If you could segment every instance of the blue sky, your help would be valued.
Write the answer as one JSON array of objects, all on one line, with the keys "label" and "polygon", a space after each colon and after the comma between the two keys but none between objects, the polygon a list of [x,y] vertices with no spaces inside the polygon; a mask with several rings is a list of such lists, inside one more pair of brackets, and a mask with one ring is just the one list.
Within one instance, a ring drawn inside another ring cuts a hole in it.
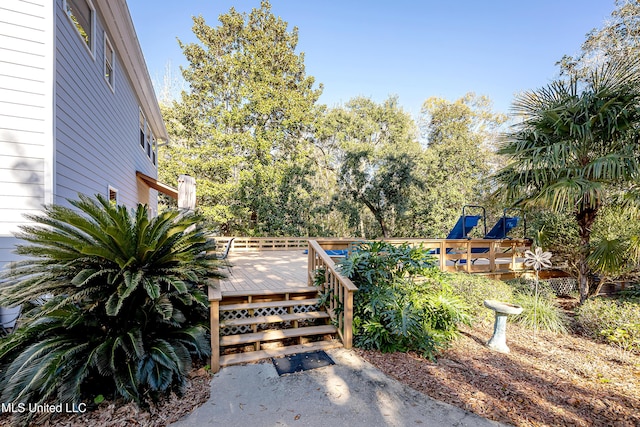
[{"label": "blue sky", "polygon": [[[493,99],[495,111],[507,113],[515,93],[543,86],[557,76],[558,69],[554,64],[565,54],[576,54],[590,29],[602,26],[614,8],[614,0],[455,0],[385,0],[271,0],[273,13],[299,29],[298,53],[305,52],[306,72],[325,86],[320,102],[332,106],[343,103],[356,96],[368,96],[380,103],[390,95],[397,95],[404,109],[416,117],[424,100],[435,95],[452,101],[471,91]],[[259,7],[259,0],[154,0],[128,0],[128,4],[153,83],[161,82],[169,63],[177,76],[179,66],[187,65],[175,38],[189,43],[196,40],[192,33],[192,15],[202,15],[210,26],[218,26],[218,16],[233,7],[240,12]]]}]

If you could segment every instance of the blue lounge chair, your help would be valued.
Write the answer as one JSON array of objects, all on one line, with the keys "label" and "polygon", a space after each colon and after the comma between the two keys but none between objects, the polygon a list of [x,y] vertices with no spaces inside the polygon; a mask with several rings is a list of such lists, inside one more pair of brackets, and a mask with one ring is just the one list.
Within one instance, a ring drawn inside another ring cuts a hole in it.
[{"label": "blue lounge chair", "polygon": [[462,215],[458,220],[446,238],[447,239],[461,239],[466,238],[469,233],[473,228],[477,226],[479,221],[482,216],[478,215]]},{"label": "blue lounge chair", "polygon": [[[496,223],[492,228],[484,237],[484,239],[503,239],[507,238],[508,233],[518,225],[520,218],[518,217],[510,217],[502,216]],[[490,248],[472,248],[470,253],[477,254],[488,253]],[[467,260],[462,259],[458,261],[463,265]],[[472,260],[472,265],[479,258],[483,257],[479,257]]]},{"label": "blue lounge chair", "polygon": [[520,217],[506,217],[504,216],[499,219],[491,230],[483,237],[486,239],[502,239],[506,238],[509,232],[519,224]]},{"label": "blue lounge chair", "polygon": [[[458,220],[445,239],[463,239],[467,237],[469,232],[478,225],[478,221],[483,217],[479,215],[464,215],[460,216]],[[435,254],[440,254],[440,249],[433,249],[428,252],[432,255]],[[452,248],[448,248],[446,253],[452,253]]]}]

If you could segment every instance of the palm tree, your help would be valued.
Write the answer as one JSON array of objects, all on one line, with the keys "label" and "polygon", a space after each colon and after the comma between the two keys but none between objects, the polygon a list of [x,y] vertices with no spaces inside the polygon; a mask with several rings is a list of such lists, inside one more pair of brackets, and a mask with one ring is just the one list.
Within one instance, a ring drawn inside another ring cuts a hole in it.
[{"label": "palm tree", "polygon": [[144,204],[130,212],[125,206],[117,206],[99,195],[96,200],[81,195],[79,200],[70,202],[73,208],[55,205],[46,207],[44,213],[29,217],[36,224],[23,227],[19,237],[28,243],[18,247],[17,252],[27,258],[1,278],[7,281],[0,291],[0,306],[21,304],[27,309],[20,328],[7,338],[0,340],[0,398],[2,402],[58,402],[79,403],[99,395],[119,395],[128,400],[141,401],[184,385],[193,358],[209,355],[206,283],[208,278],[218,275],[209,252],[213,244],[199,227],[191,227],[199,218],[168,210],[151,219]]},{"label": "palm tree", "polygon": [[496,174],[501,195],[515,204],[549,207],[558,211],[566,209],[572,212],[578,226],[581,246],[577,261],[581,303],[596,291],[591,279],[591,269],[587,260],[591,251],[590,242],[591,228],[603,204],[621,190],[629,189],[640,176],[639,158],[640,110],[640,60],[611,61],[594,69],[585,77],[573,76],[565,80],[558,80],[540,89],[522,94],[515,99],[514,112],[522,119],[505,138],[499,152],[509,158],[509,163]]}]

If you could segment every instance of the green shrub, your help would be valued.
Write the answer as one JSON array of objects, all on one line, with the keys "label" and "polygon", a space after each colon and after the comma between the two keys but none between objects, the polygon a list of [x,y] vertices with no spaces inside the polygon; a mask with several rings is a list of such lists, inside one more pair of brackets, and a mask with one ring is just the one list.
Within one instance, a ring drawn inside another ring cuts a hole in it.
[{"label": "green shrub", "polygon": [[640,283],[632,283],[630,286],[625,289],[620,293],[623,297],[640,299]]},{"label": "green shrub", "polygon": [[199,218],[168,210],[150,220],[146,206],[140,205],[131,213],[123,206],[116,206],[101,196],[96,199],[80,196],[80,200],[70,202],[75,209],[55,205],[45,208],[44,214],[29,217],[36,225],[24,226],[19,237],[29,244],[18,246],[17,253],[27,257],[3,277],[7,282],[0,292],[0,305],[23,304],[28,310],[15,333],[0,341],[0,386],[2,402],[43,403],[49,401],[79,403],[99,395],[116,395],[139,402],[184,385],[193,357],[204,357],[211,353],[208,338],[208,304],[205,286],[207,278],[217,274],[207,253],[213,246],[201,229],[191,227]]},{"label": "green shrub", "polygon": [[350,256],[341,263],[342,273],[351,279],[359,288],[354,299],[354,319],[355,345],[363,348],[379,350],[385,352],[414,350],[422,352],[424,356],[433,358],[438,349],[446,346],[456,334],[458,323],[469,323],[468,307],[442,279],[443,275],[435,267],[433,258],[423,248],[404,245],[396,247],[383,242],[364,243],[354,250]]},{"label": "green shrub", "polygon": [[583,333],[597,341],[606,342],[626,350],[635,351],[640,351],[640,298],[607,298],[597,297],[588,300],[576,310],[578,324]]},{"label": "green shrub", "polygon": [[511,302],[513,298],[512,288],[503,281],[492,279],[478,275],[473,275],[465,273],[445,273],[444,278],[445,282],[450,285],[469,308],[471,314],[476,321],[492,320],[495,313],[484,306],[484,300],[491,299],[507,302]]}]

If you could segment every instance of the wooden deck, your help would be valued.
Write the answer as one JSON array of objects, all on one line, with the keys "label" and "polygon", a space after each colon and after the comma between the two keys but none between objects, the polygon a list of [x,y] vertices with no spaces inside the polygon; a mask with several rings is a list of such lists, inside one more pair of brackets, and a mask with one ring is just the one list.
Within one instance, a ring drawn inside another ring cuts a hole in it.
[{"label": "wooden deck", "polygon": [[[299,288],[308,286],[309,259],[302,246],[308,242],[304,239],[284,238],[263,238],[259,239],[243,238],[235,238],[240,241],[238,249],[234,244],[229,255],[229,261],[232,267],[223,271],[228,277],[220,281],[220,292],[265,291]],[[389,239],[390,244],[399,244],[406,242],[413,244],[419,244],[435,253],[440,269],[444,271],[462,271],[474,274],[481,274],[503,279],[515,277],[525,271],[522,255],[525,249],[529,249],[529,242],[519,239],[510,239],[499,241],[480,239],[471,240],[415,239]],[[349,249],[354,239],[317,239],[323,249]]]},{"label": "wooden deck", "polygon": [[299,288],[307,286],[307,269],[308,255],[303,253],[303,249],[297,250],[249,252],[230,252],[229,261],[232,267],[221,271],[229,277],[220,280],[220,288],[221,292],[238,291],[279,290],[290,288]]}]

